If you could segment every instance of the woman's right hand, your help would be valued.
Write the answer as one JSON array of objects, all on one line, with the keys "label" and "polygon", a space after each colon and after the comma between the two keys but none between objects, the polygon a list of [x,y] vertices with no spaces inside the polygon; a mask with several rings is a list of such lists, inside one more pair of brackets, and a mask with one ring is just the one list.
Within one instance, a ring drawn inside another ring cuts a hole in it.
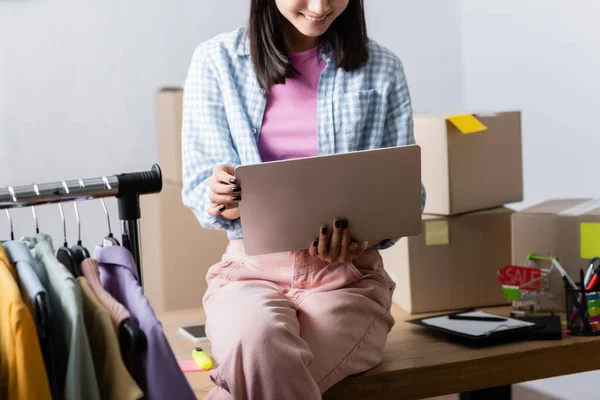
[{"label": "woman's right hand", "polygon": [[336,262],[346,262],[351,261],[359,257],[367,250],[369,243],[365,242],[356,241],[351,238],[349,224],[347,220],[343,219],[335,219],[331,230],[327,225],[322,226],[319,232],[319,237],[310,245],[309,250],[310,255],[331,263]]},{"label": "woman's right hand", "polygon": [[207,212],[214,217],[220,215],[227,219],[232,220],[236,219],[240,217],[239,204],[241,200],[241,188],[234,175],[234,167],[223,165],[219,165],[214,167],[212,176],[208,179],[207,183],[209,188],[209,198],[211,205]]}]

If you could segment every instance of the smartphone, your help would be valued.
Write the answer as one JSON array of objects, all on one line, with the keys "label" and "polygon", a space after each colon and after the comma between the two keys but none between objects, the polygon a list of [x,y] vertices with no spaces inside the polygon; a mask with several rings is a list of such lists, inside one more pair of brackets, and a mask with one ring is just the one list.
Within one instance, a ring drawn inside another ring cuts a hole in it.
[{"label": "smartphone", "polygon": [[179,327],[179,331],[182,335],[195,342],[208,341],[205,329],[205,325],[195,325],[193,326],[189,326]]}]

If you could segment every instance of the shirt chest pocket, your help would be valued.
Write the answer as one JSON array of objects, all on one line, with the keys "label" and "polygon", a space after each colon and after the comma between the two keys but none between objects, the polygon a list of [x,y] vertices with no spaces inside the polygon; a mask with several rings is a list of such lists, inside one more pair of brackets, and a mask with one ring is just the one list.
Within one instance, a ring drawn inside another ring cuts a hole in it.
[{"label": "shirt chest pocket", "polygon": [[377,110],[377,100],[378,92],[374,89],[369,90],[345,93],[338,102],[335,111],[335,120],[334,125],[336,136],[336,140],[345,145],[347,151],[354,151],[369,148],[369,143],[376,140]]}]

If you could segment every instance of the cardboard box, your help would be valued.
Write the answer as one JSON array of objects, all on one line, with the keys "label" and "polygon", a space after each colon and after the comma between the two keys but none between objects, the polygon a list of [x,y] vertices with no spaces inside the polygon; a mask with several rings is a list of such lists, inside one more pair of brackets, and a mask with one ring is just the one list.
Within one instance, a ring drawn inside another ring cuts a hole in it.
[{"label": "cardboard box", "polygon": [[157,312],[161,312],[201,306],[203,295],[207,287],[205,277],[209,267],[219,261],[228,243],[225,231],[206,230],[201,227],[193,212],[182,204],[181,195],[182,187],[165,181],[161,193],[141,197],[142,262],[145,294]]},{"label": "cardboard box", "polygon": [[181,144],[182,117],[183,103],[183,91],[179,88],[164,88],[159,91],[156,97],[156,109],[157,123],[159,154],[159,162],[161,166],[164,181],[178,184],[182,184],[182,167]]},{"label": "cardboard box", "polygon": [[432,312],[458,309],[506,304],[496,271],[511,262],[511,215],[514,211],[504,208],[496,209],[449,217],[424,215],[422,223],[422,233],[417,236],[403,238],[394,246],[381,252],[386,270],[397,284],[393,297],[394,303],[410,313]]},{"label": "cardboard box", "polygon": [[[474,122],[479,121],[488,129],[470,134],[463,134],[446,114],[414,114],[414,128],[416,141],[422,148],[422,177],[427,193],[427,200],[424,212],[428,214],[445,215],[452,215],[502,206],[508,203],[517,202],[523,200],[521,128],[521,117],[519,112],[477,114]],[[459,127],[461,121],[454,119]]]},{"label": "cardboard box", "polygon": [[[587,269],[590,259],[596,256],[600,256],[600,201],[587,199],[572,199],[568,200],[553,200],[528,208],[516,213],[512,217],[512,262],[516,265],[525,265],[528,254],[532,253],[537,255],[558,257],[561,264],[575,282],[579,282],[579,272],[581,268]],[[564,309],[565,305],[563,285],[560,275],[557,271],[551,276],[552,292],[559,308]],[[550,267],[549,263],[544,262],[532,265],[544,267]]]}]

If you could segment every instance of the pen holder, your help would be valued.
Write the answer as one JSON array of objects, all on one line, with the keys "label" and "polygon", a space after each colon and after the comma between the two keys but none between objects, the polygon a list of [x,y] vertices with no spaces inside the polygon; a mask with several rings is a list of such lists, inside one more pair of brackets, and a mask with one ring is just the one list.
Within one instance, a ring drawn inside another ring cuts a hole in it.
[{"label": "pen holder", "polygon": [[566,311],[567,329],[569,334],[579,336],[593,336],[600,335],[600,292],[595,290],[576,289],[565,287],[566,303]]}]

